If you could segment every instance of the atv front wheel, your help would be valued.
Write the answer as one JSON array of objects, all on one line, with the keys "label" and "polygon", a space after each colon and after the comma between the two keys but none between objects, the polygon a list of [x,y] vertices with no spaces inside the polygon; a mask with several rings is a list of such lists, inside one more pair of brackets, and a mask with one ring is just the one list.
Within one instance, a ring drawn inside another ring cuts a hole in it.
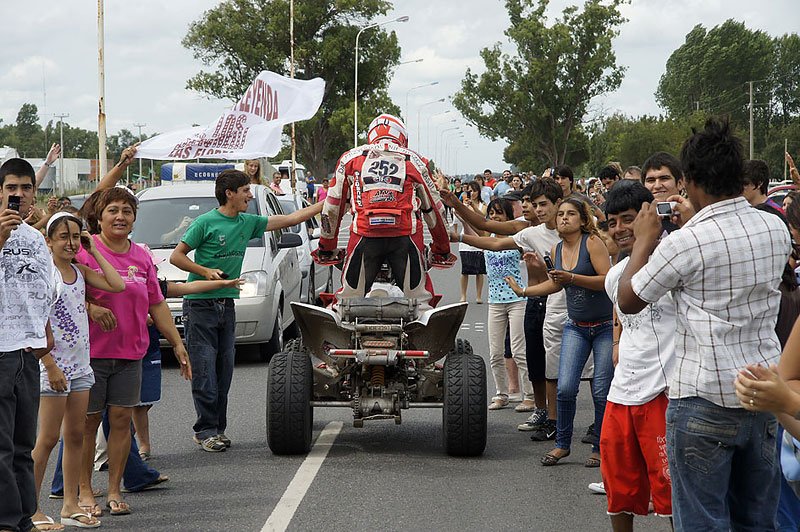
[{"label": "atv front wheel", "polygon": [[443,436],[444,444],[447,454],[454,456],[478,456],[484,452],[487,438],[487,398],[486,367],[482,358],[474,354],[470,345],[466,340],[458,339],[454,350],[447,355],[444,367]]},{"label": "atv front wheel", "polygon": [[310,450],[312,438],[313,410],[310,403],[313,389],[313,378],[310,358],[305,351],[290,349],[299,346],[299,342],[292,341],[287,344],[287,351],[275,354],[269,364],[267,391],[266,428],[268,444],[273,453],[279,455],[304,454]]}]

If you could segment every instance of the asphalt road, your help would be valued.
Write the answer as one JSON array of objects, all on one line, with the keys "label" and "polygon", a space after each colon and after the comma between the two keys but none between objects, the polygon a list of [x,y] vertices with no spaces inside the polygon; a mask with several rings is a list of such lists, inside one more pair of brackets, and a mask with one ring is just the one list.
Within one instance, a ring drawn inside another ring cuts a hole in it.
[{"label": "asphalt road", "polygon": [[[590,493],[586,485],[600,480],[599,470],[582,466],[591,449],[578,441],[593,417],[588,384],[580,392],[572,455],[553,468],[540,466],[539,457],[551,448],[552,442],[531,442],[527,434],[515,429],[528,416],[509,409],[489,412],[489,440],[483,457],[465,459],[448,457],[442,449],[441,410],[405,410],[401,426],[389,421],[368,421],[362,429],[353,428],[348,409],[315,408],[314,438],[332,421],[344,424],[288,525],[287,530],[493,530],[579,531],[610,529],[604,496]],[[161,489],[126,496],[133,514],[119,517],[103,516],[102,530],[147,530],[262,531],[305,458],[273,456],[267,447],[265,432],[265,387],[268,366],[245,352],[237,362],[230,398],[228,434],[234,445],[225,453],[205,453],[191,440],[194,417],[189,384],[181,380],[175,366],[164,367],[162,401],[151,410],[153,454],[151,464],[172,479]],[[470,304],[462,334],[487,361],[486,305]],[[445,304],[458,300],[459,263],[451,270],[433,272],[434,283]],[[651,516],[636,519],[640,529],[669,531],[668,521]],[[43,507],[49,515],[58,515],[61,503],[44,498]],[[95,487],[106,487],[107,473],[95,473]],[[495,388],[489,383],[490,397]]]}]

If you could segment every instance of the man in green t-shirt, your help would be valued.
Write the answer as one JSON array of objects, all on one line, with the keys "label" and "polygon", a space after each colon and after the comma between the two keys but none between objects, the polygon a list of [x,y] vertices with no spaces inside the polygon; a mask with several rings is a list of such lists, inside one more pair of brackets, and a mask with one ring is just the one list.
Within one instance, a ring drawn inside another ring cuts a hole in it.
[{"label": "man in green t-shirt", "polygon": [[[247,244],[250,239],[261,236],[267,231],[277,230],[304,222],[321,211],[322,203],[296,211],[290,215],[260,216],[246,213],[248,202],[253,199],[248,178],[242,171],[226,170],[219,174],[215,183],[215,196],[221,206],[196,218],[172,254],[170,260],[173,265],[189,273],[188,282],[200,279],[215,280],[239,277]],[[235,349],[235,322],[234,299],[239,297],[238,288],[223,288],[214,291],[185,296],[183,306],[186,342],[193,368],[192,391],[197,420],[194,426],[194,439],[205,451],[214,452],[224,451],[231,443],[224,433],[227,423],[227,398],[233,375]],[[194,262],[186,255],[195,249]]]}]

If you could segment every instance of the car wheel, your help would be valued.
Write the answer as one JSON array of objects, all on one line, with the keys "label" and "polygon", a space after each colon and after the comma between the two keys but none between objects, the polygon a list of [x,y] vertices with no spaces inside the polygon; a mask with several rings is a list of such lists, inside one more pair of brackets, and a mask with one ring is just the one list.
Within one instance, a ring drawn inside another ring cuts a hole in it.
[{"label": "car wheel", "polygon": [[487,398],[486,367],[482,358],[474,354],[468,341],[457,339],[455,349],[448,354],[444,366],[443,435],[444,446],[447,453],[453,456],[478,456],[484,452],[487,439]]},{"label": "car wheel", "polygon": [[287,345],[287,350],[276,354],[270,362],[267,387],[266,432],[268,444],[273,453],[279,455],[304,454],[310,450],[312,439],[313,411],[311,404],[313,385],[313,376],[310,358],[302,348],[299,340],[292,340]]},{"label": "car wheel", "polygon": [[276,314],[276,318],[272,336],[268,342],[260,345],[260,353],[262,361],[267,362],[276,354],[284,350],[283,334],[282,325],[283,321],[282,310],[279,304]]}]

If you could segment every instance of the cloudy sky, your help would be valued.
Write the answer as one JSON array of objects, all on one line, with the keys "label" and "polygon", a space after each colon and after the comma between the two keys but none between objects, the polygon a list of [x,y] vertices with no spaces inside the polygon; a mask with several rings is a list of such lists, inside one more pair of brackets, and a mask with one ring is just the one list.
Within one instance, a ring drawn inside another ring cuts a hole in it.
[{"label": "cloudy sky", "polygon": [[[496,42],[507,43],[504,32],[509,23],[503,0],[395,0],[390,19],[408,14],[410,21],[387,26],[397,31],[404,61],[422,58],[422,62],[399,66],[391,83],[390,94],[407,114],[413,149],[443,158],[442,146],[434,153],[440,137],[448,147],[467,144],[448,165],[451,172],[477,172],[488,166],[497,172],[506,166],[501,155],[505,144],[481,138],[447,102],[421,106],[441,98],[448,99],[458,90],[466,68],[482,72],[479,50]],[[109,135],[124,127],[135,132],[134,123],[145,123],[144,132],[160,132],[213,121],[231,102],[207,99],[184,89],[186,80],[202,67],[180,43],[190,23],[219,0],[139,0],[135,2],[106,1],[105,29],[106,67],[106,105]],[[43,124],[55,114],[69,113],[68,123],[89,129],[97,129],[97,60],[96,1],[0,0],[0,12],[7,23],[0,52],[0,120],[13,123],[20,105],[29,101],[38,105]],[[796,31],[799,18],[793,0],[634,0],[622,10],[628,20],[614,44],[619,64],[629,68],[620,89],[592,103],[594,108],[607,113],[618,111],[631,115],[660,113],[653,95],[667,59],[695,24],[701,23],[709,28],[731,17],[774,35]],[[554,16],[572,1],[552,0],[550,8]],[[417,115],[421,115],[420,139],[417,143]],[[438,80],[438,85],[408,90]]]}]

